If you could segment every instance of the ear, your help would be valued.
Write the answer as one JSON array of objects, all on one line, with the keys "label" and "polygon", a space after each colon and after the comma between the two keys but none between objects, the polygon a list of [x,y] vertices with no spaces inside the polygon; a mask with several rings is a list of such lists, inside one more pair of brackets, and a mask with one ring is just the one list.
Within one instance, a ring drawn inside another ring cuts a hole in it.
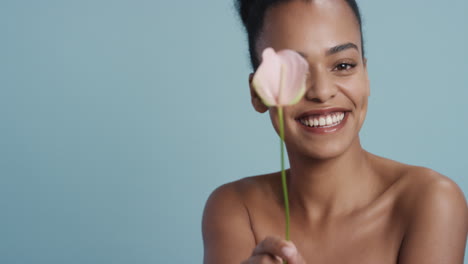
[{"label": "ear", "polygon": [[257,112],[262,113],[266,112],[269,108],[263,103],[261,99],[256,92],[252,84],[254,73],[250,73],[249,78],[249,85],[251,97],[251,101],[254,108]]}]

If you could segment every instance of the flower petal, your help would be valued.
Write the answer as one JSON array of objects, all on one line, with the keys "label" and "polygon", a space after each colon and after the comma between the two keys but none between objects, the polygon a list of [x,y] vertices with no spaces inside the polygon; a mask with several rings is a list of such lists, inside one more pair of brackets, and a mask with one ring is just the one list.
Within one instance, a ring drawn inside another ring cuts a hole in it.
[{"label": "flower petal", "polygon": [[300,55],[296,52],[292,50],[282,50],[277,53],[281,61],[282,68],[281,69],[281,83],[279,95],[278,100],[278,105],[291,105],[297,103],[302,97],[305,93],[306,89],[306,79],[308,71],[308,64],[306,60]]},{"label": "flower petal", "polygon": [[281,66],[281,60],[274,50],[271,48],[266,48],[262,54],[262,61],[255,73],[253,77],[252,83],[255,90],[262,100],[265,105],[269,106],[273,106],[278,105],[278,99],[280,88]]}]

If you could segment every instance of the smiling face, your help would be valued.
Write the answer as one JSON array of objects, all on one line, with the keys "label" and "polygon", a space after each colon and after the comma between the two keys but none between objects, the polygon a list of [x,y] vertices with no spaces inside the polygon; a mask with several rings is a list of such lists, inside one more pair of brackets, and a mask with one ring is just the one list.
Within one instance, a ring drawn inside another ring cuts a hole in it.
[{"label": "smiling face", "polygon": [[[289,152],[298,152],[309,157],[321,159],[336,157],[347,150],[352,146],[360,147],[358,133],[363,124],[367,109],[367,99],[369,95],[369,84],[366,65],[361,52],[361,35],[357,20],[352,10],[344,0],[317,0],[315,1],[292,1],[279,4],[269,9],[266,14],[262,32],[258,38],[256,48],[257,54],[261,54],[264,48],[271,47],[275,50],[291,49],[300,53],[309,62],[309,75],[307,81],[307,90],[303,99],[299,103],[284,108],[285,122],[285,142]],[[257,111],[264,113],[267,109],[251,89],[253,105]],[[270,108],[270,114],[273,125],[278,133],[278,118],[276,108]]]}]

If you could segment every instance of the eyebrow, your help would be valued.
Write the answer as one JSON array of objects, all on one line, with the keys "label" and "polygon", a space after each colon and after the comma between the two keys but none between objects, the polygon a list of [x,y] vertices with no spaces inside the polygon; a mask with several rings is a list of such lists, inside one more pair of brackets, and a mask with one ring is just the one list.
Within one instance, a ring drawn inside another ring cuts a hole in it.
[{"label": "eyebrow", "polygon": [[[326,51],[326,55],[329,56],[340,52],[349,49],[354,49],[358,51],[360,51],[359,50],[356,44],[349,42],[350,43],[341,44],[333,47]],[[298,51],[297,51],[302,57],[307,58],[307,56],[305,53]]]},{"label": "eyebrow", "polygon": [[360,51],[359,50],[356,44],[349,42],[344,44],[338,45],[329,49],[326,53],[327,56],[329,56],[345,50],[353,48],[354,49],[358,51]]}]

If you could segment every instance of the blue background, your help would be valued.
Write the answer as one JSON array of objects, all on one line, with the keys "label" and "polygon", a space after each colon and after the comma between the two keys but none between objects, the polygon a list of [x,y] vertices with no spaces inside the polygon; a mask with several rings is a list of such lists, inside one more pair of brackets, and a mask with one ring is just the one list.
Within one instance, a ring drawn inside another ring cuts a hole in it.
[{"label": "blue background", "polygon": [[[19,263],[202,263],[201,217],[205,201],[213,189],[226,182],[279,169],[279,141],[267,116],[258,114],[251,108],[247,80],[250,71],[245,37],[230,0],[182,1],[107,0],[53,1],[0,0],[0,263],[10,264]],[[375,154],[412,164],[430,167],[450,177],[467,193],[468,189],[466,152],[468,129],[466,101],[468,97],[468,0],[452,0],[444,4],[436,0],[390,1],[361,0],[361,5],[372,89],[368,117],[361,134],[364,147]]]}]

